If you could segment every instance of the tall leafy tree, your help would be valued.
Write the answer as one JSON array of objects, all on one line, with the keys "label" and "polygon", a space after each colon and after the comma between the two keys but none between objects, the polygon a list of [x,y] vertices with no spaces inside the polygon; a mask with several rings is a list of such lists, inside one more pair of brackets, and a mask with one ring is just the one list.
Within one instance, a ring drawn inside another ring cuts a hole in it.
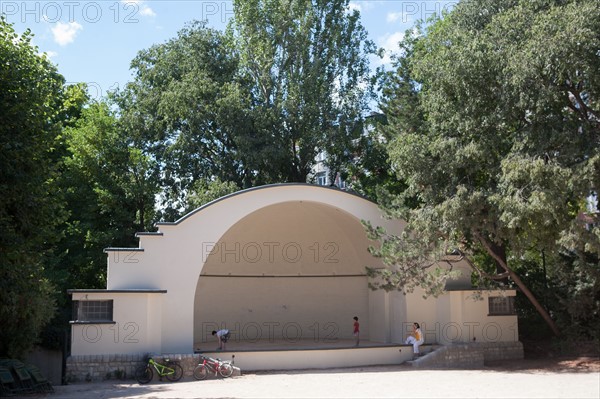
[{"label": "tall leafy tree", "polygon": [[238,76],[238,58],[227,37],[221,32],[206,27],[205,23],[193,22],[180,31],[177,37],[163,44],[153,46],[140,52],[132,62],[135,78],[123,92],[117,93],[114,97],[120,109],[120,121],[127,134],[133,138],[135,146],[154,159],[160,172],[164,218],[177,218],[185,206],[185,199],[192,185],[199,180],[209,181],[214,178],[237,183],[240,187],[253,176],[245,155],[238,150],[238,137],[253,127],[247,117],[249,102],[245,86]]},{"label": "tall leafy tree", "polygon": [[45,56],[41,56],[31,42],[32,35],[27,31],[21,35],[16,34],[12,26],[0,16],[0,232],[0,317],[2,324],[0,331],[0,356],[20,356],[36,342],[42,328],[54,314],[54,306],[51,285],[44,273],[44,264],[52,253],[52,244],[58,235],[56,228],[64,216],[62,203],[53,183],[57,169],[57,158],[54,154],[61,126],[59,111],[62,105],[64,79]]},{"label": "tall leafy tree", "polygon": [[349,11],[349,0],[234,0],[234,16],[230,24],[241,59],[241,71],[250,76],[252,100],[252,119],[256,130],[254,134],[261,148],[255,152],[256,158],[269,163],[268,181],[306,182],[318,151],[326,150],[329,166],[335,174],[353,158],[353,141],[359,138],[362,131],[358,128],[367,112],[373,84],[368,57],[375,52],[375,47],[367,38],[367,33],[361,24],[358,11]]},{"label": "tall leafy tree", "polygon": [[65,233],[59,246],[63,259],[54,269],[56,281],[63,289],[82,287],[103,288],[106,283],[106,259],[102,249],[111,246],[135,246],[135,232],[150,230],[155,219],[155,195],[159,192],[153,161],[132,144],[132,139],[122,132],[117,118],[105,102],[93,102],[84,108],[76,122],[64,130],[64,139],[67,152],[62,173],[58,180],[68,206],[69,216],[62,226]]},{"label": "tall leafy tree", "polygon": [[384,135],[382,127],[387,124],[387,117],[380,113],[375,113],[365,118],[365,121],[357,126],[362,132],[354,143],[353,154],[353,159],[347,163],[343,177],[347,182],[347,187],[351,190],[361,194],[375,202],[380,202],[378,197],[391,193],[399,193],[403,191],[404,185],[396,177],[391,168],[387,151],[387,144],[391,138]]},{"label": "tall leafy tree", "polygon": [[[549,311],[523,281],[522,274],[527,273],[526,259],[540,261],[542,252],[552,264],[550,269],[574,277],[573,273],[583,273],[588,286],[597,310],[600,302],[597,274],[588,272],[598,267],[600,233],[597,227],[586,231],[576,217],[583,212],[586,197],[597,194],[600,135],[600,74],[598,52],[600,45],[600,4],[595,1],[518,1],[474,0],[459,3],[452,12],[423,29],[420,36],[408,38],[398,63],[400,80],[391,85],[384,107],[396,136],[388,147],[391,163],[398,177],[408,184],[405,193],[392,198],[391,209],[408,220],[406,235],[400,238],[387,236],[380,231],[370,230],[385,243],[378,255],[401,263],[406,261],[394,256],[399,248],[409,245],[416,257],[431,253],[439,255],[453,248],[465,255],[482,281],[495,281],[515,285],[529,300],[555,334],[561,333]],[[387,283],[395,284],[394,273],[387,271]],[[410,109],[416,110],[417,121],[405,114]]]}]

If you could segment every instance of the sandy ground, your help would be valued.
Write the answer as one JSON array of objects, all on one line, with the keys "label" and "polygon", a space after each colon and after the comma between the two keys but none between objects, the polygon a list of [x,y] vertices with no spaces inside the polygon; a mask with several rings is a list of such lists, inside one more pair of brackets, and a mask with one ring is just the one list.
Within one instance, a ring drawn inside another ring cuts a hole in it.
[{"label": "sandy ground", "polygon": [[49,395],[29,395],[28,398],[70,399],[93,398],[235,398],[455,398],[600,398],[600,359],[580,357],[576,359],[559,359],[543,362],[526,360],[495,363],[480,370],[416,370],[406,365],[318,370],[307,370],[247,373],[239,377],[198,381],[185,381],[174,383],[157,383],[142,385],[128,381],[122,382],[109,381],[97,383],[86,383],[55,387],[56,393]]}]

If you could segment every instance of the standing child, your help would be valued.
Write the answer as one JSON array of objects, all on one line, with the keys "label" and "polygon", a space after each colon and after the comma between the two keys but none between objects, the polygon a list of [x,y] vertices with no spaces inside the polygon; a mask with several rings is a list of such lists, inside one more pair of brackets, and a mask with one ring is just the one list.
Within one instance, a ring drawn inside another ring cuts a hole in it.
[{"label": "standing child", "polygon": [[353,318],[354,320],[353,329],[353,333],[356,338],[356,341],[355,346],[357,347],[359,346],[360,328],[357,315]]}]

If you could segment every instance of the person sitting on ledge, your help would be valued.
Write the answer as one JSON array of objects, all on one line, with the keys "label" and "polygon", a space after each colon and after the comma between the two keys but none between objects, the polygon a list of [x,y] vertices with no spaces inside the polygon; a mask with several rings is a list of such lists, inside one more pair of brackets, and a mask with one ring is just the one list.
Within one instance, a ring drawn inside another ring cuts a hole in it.
[{"label": "person sitting on ledge", "polygon": [[424,340],[422,332],[421,332],[419,323],[414,322],[413,327],[413,334],[408,336],[406,339],[405,344],[410,345],[408,344],[413,344],[413,359],[417,358],[420,354],[419,350],[419,346],[423,344]]}]

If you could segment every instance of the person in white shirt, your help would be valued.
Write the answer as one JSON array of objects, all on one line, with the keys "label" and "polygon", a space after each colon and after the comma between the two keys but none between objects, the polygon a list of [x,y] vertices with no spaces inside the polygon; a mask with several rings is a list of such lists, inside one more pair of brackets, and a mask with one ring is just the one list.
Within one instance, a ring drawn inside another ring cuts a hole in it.
[{"label": "person in white shirt", "polygon": [[406,339],[405,344],[410,345],[408,344],[413,344],[413,358],[420,356],[419,350],[419,346],[424,343],[424,338],[422,332],[421,332],[419,323],[414,322],[413,327],[413,334],[408,336]]},{"label": "person in white shirt", "polygon": [[218,350],[225,350],[225,345],[228,340],[230,336],[230,331],[226,329],[221,329],[223,330],[215,331],[213,329],[212,334],[213,336],[216,335],[219,341],[219,346]]}]

